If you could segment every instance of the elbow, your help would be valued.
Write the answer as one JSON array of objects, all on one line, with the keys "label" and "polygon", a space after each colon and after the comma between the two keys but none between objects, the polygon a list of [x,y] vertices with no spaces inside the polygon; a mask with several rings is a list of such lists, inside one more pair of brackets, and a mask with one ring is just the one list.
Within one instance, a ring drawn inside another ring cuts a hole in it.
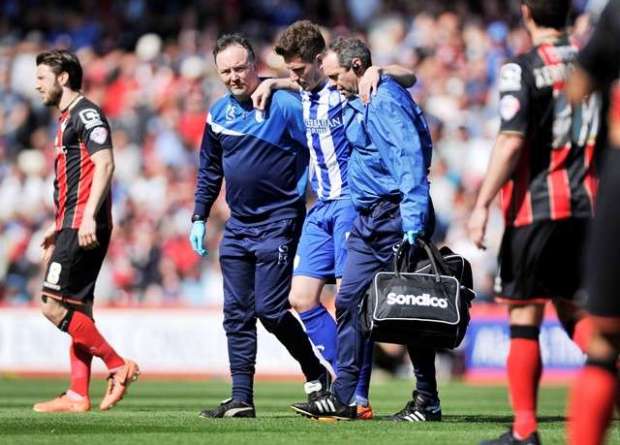
[{"label": "elbow", "polygon": [[115,163],[112,161],[111,161],[104,163],[102,167],[103,173],[104,171],[106,177],[110,178],[112,177],[115,170]]}]

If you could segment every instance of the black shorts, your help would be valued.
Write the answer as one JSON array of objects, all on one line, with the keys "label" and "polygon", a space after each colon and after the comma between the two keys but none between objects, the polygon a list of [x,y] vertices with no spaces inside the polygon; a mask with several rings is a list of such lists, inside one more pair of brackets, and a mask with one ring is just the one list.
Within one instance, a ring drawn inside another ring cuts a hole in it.
[{"label": "black shorts", "polygon": [[584,249],[589,219],[566,219],[558,221],[542,221],[521,227],[507,227],[502,240],[499,257],[499,269],[495,284],[495,292],[499,300],[507,300],[511,302],[530,302],[541,300],[558,298],[573,299],[582,285]]},{"label": "black shorts", "polygon": [[63,229],[56,234],[55,248],[47,268],[43,285],[43,295],[69,303],[79,304],[93,302],[95,284],[108,248],[111,233],[111,229],[102,229],[97,231],[97,238],[99,246],[91,250],[85,250],[79,246],[77,229]]}]

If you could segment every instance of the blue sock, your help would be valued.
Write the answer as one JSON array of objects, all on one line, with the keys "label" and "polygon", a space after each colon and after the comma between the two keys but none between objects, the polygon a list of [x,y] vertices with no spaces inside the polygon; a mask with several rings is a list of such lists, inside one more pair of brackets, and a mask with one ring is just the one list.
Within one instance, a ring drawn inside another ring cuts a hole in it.
[{"label": "blue sock", "polygon": [[253,404],[253,375],[248,373],[232,373],[232,399],[245,402],[249,404]]},{"label": "blue sock", "polygon": [[430,348],[408,345],[408,351],[414,368],[414,372],[416,379],[416,390],[420,393],[433,399],[438,397],[435,364],[435,350]]},{"label": "blue sock", "polygon": [[355,394],[356,404],[364,406],[368,406],[369,389],[373,360],[373,354],[374,342],[370,341],[366,341],[364,346],[362,367],[361,367],[357,385],[356,387]]},{"label": "blue sock", "polygon": [[320,304],[314,308],[299,314],[303,322],[308,336],[312,342],[331,365],[334,370],[336,369],[336,338],[337,336],[335,320],[323,305]]}]

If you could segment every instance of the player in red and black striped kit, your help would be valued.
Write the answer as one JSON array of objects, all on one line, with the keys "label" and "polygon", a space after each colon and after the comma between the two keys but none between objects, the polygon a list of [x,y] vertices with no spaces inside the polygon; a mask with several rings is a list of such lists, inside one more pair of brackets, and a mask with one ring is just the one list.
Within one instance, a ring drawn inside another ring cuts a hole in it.
[{"label": "player in red and black striped kit", "polygon": [[54,199],[56,206],[55,223],[45,232],[43,244],[46,270],[42,293],[42,312],[52,323],[72,337],[70,349],[71,381],[69,390],[57,398],[33,405],[36,412],[81,412],[90,410],[89,386],[92,356],[101,357],[110,372],[106,393],[100,405],[101,410],[111,409],[124,395],[128,384],[137,378],[139,370],[135,362],[121,358],[98,331],[92,318],[92,310],[95,283],[108,247],[112,228],[110,187],[114,165],[109,124],[99,108],[81,94],[82,68],[76,56],[65,50],[54,50],[37,55],[36,87],[45,105],[59,108],[60,114],[54,146],[56,156],[55,167],[56,174]]},{"label": "player in red and black striped kit", "polygon": [[578,50],[568,37],[566,29],[571,0],[526,0],[521,3],[523,18],[534,44],[532,50],[502,65],[499,79],[501,127],[479,195],[469,223],[470,239],[484,249],[484,237],[490,205],[500,190],[506,225],[499,256],[499,270],[495,288],[498,300],[508,304],[511,342],[507,362],[510,398],[515,417],[512,429],[497,439],[483,442],[487,444],[515,444],[532,445],[540,443],[536,415],[537,392],[542,369],[539,335],[546,302],[552,301],[564,329],[583,351],[591,335],[591,321],[573,300],[582,283],[581,262],[587,228],[593,216],[597,183],[595,143],[601,132],[601,101],[597,94],[573,107],[566,98],[565,85]]},{"label": "player in red and black striped kit", "polygon": [[586,275],[586,288],[588,292],[587,309],[593,321],[594,333],[587,349],[587,360],[572,389],[569,406],[568,441],[569,445],[599,445],[604,442],[605,434],[613,413],[614,403],[620,407],[620,397],[618,381],[618,358],[620,354],[620,299],[618,295],[620,288],[620,121],[620,40],[620,0],[610,0],[604,10],[590,40],[577,57],[577,66],[568,85],[569,98],[573,101],[580,101],[594,90],[600,91],[610,98],[610,110],[607,116],[608,128],[607,147],[601,179],[596,218],[593,224],[588,249]]}]

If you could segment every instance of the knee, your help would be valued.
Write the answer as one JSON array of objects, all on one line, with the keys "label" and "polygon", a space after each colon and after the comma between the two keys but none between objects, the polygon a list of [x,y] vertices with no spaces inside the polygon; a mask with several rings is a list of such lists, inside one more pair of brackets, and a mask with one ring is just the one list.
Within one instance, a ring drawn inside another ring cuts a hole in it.
[{"label": "knee", "polygon": [[296,312],[301,313],[312,309],[318,305],[320,301],[320,297],[324,282],[323,280],[301,276],[295,276],[292,281],[291,290],[288,299],[289,304]]},{"label": "knee", "polygon": [[280,321],[282,317],[282,313],[277,316],[272,314],[260,314],[258,317],[264,327],[269,333],[273,333],[276,331]]},{"label": "knee", "polygon": [[51,322],[58,327],[66,317],[68,313],[68,309],[59,302],[51,298],[42,295],[41,300],[41,311],[44,316]]},{"label": "knee", "polygon": [[591,362],[607,363],[609,364],[608,368],[611,370],[616,369],[618,357],[620,353],[620,334],[616,333],[605,333],[597,332],[591,340],[588,346],[588,361]]},{"label": "knee", "polygon": [[544,305],[538,304],[527,304],[525,305],[514,305],[509,307],[509,317],[511,325],[530,326],[538,327],[541,325],[544,313]]},{"label": "knee", "polygon": [[53,299],[46,296],[41,296],[41,311],[44,316],[53,323],[57,325],[63,318],[67,311],[60,303]]},{"label": "knee", "polygon": [[311,295],[298,290],[291,292],[288,299],[291,307],[298,313],[302,313],[312,309],[317,306],[319,302],[318,299]]},{"label": "knee", "polygon": [[345,313],[353,311],[356,311],[359,303],[356,299],[351,296],[347,294],[343,294],[339,293],[336,298],[335,304],[336,312],[339,314]]}]

